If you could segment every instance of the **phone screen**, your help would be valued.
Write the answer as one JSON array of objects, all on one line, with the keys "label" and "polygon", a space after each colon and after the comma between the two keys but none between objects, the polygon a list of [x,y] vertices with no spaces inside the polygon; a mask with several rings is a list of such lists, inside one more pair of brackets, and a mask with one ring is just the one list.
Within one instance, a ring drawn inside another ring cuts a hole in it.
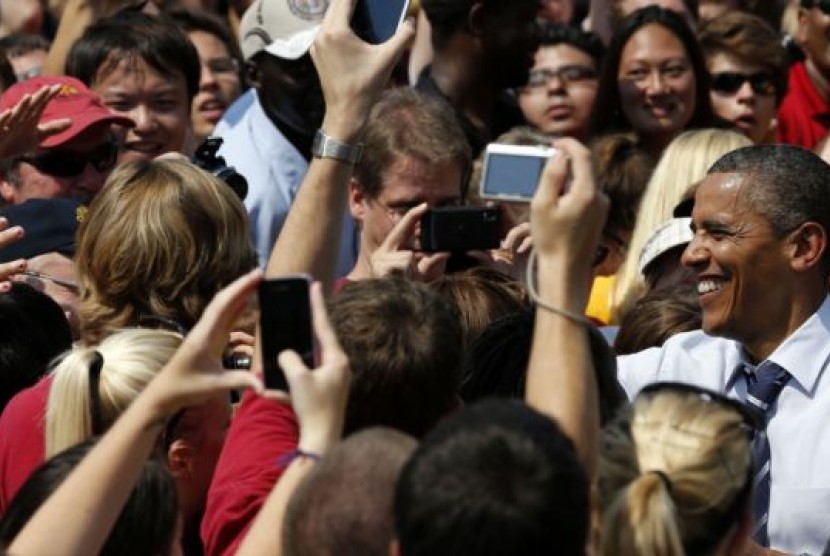
[{"label": "phone screen", "polygon": [[314,346],[309,291],[309,280],[302,276],[264,280],[260,285],[259,292],[261,339],[265,387],[269,389],[288,390],[288,385],[284,375],[277,362],[278,353],[291,348],[298,353],[308,368],[314,368]]},{"label": "phone screen", "polygon": [[371,44],[379,44],[385,42],[394,35],[405,16],[409,0],[358,0],[355,7],[352,22],[352,27],[359,38]]},{"label": "phone screen", "polygon": [[519,197],[529,200],[533,197],[536,190],[547,161],[547,157],[492,153],[488,153],[486,172],[483,178],[481,191],[483,195]]}]

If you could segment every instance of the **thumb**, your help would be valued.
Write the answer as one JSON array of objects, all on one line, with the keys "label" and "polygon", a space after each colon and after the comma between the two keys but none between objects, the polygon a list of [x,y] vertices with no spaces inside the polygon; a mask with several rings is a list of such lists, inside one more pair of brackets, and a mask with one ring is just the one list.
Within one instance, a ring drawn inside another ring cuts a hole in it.
[{"label": "thumb", "polygon": [[278,363],[283,371],[291,389],[293,391],[296,385],[309,370],[305,365],[299,355],[293,350],[284,350],[278,356]]}]

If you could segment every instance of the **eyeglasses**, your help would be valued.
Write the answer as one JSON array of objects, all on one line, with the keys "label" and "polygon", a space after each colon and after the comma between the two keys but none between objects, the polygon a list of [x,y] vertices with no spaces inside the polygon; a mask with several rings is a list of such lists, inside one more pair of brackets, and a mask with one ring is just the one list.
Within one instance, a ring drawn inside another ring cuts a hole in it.
[{"label": "eyeglasses", "polygon": [[40,154],[20,156],[15,160],[29,163],[41,172],[55,177],[70,178],[79,176],[84,170],[87,164],[91,164],[97,172],[107,172],[115,165],[118,149],[116,143],[112,141],[106,141],[91,151],[84,153],[54,149],[48,150]]},{"label": "eyeglasses", "polygon": [[229,57],[219,57],[206,60],[205,64],[210,71],[215,74],[221,74],[238,73],[239,69],[239,64],[236,59]]},{"label": "eyeglasses", "polygon": [[[60,278],[32,270],[24,270],[20,274],[40,280],[47,280],[75,292],[75,293],[79,292],[79,286],[73,281]],[[37,289],[42,290],[42,287],[38,288],[31,280],[27,280],[26,282]]]},{"label": "eyeglasses", "polygon": [[710,86],[713,91],[723,94],[734,94],[748,81],[754,93],[763,96],[770,96],[775,94],[776,88],[772,75],[766,72],[760,72],[752,74],[746,74],[735,72],[721,72],[712,74],[711,79]]},{"label": "eyeglasses", "polygon": [[530,72],[528,81],[524,88],[527,89],[536,89],[544,87],[555,77],[566,84],[571,84],[598,79],[596,70],[587,66],[573,65],[568,65],[554,70],[547,68],[534,70]]}]

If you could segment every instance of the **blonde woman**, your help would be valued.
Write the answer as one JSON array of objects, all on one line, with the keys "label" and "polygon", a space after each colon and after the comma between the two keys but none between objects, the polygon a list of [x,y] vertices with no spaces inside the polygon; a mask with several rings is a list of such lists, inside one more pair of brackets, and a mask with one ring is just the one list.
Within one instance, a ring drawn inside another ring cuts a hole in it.
[{"label": "blonde woman", "polygon": [[78,348],[68,353],[53,371],[53,380],[49,395],[46,414],[46,458],[50,457],[89,438],[103,434],[155,376],[167,362],[181,343],[182,337],[176,333],[162,330],[144,329],[125,329],[107,337],[96,347]]},{"label": "blonde woman", "polygon": [[659,226],[672,217],[672,210],[682,199],[690,185],[701,180],[714,162],[728,152],[751,144],[750,140],[739,132],[717,129],[704,129],[684,132],[674,139],[665,150],[650,179],[643,196],[625,260],[617,275],[611,301],[613,322],[618,323],[626,313],[645,292],[645,283],[639,271],[640,254],[646,241]]},{"label": "blonde woman", "polygon": [[629,412],[608,428],[605,434],[599,472],[599,494],[602,518],[599,555],[639,554],[644,556],[721,555],[743,554],[748,545],[752,519],[750,503],[753,479],[750,439],[756,423],[742,404],[716,393],[685,384],[659,383],[646,387],[636,398]]}]

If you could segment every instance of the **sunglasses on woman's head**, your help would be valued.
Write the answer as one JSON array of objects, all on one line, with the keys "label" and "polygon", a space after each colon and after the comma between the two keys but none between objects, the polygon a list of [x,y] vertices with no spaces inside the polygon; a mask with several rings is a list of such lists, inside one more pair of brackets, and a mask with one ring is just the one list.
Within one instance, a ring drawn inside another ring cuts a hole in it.
[{"label": "sunglasses on woman's head", "polygon": [[747,74],[736,72],[719,72],[711,75],[710,87],[713,91],[724,94],[734,94],[748,81],[754,93],[758,95],[767,96],[775,95],[776,89],[772,75],[766,72],[760,72],[751,74]]}]

